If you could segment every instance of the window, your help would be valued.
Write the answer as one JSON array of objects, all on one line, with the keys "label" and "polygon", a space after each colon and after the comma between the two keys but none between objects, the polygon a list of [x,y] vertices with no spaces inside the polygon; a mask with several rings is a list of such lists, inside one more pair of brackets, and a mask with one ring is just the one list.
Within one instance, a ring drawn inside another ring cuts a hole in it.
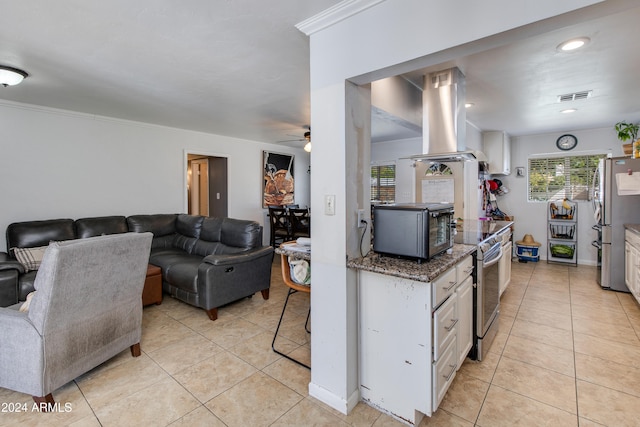
[{"label": "window", "polygon": [[584,155],[556,157],[529,158],[528,197],[528,201],[542,201],[557,200],[566,198],[572,200],[590,200],[592,179],[597,168],[599,159],[606,157],[602,155]]},{"label": "window", "polygon": [[387,165],[376,165],[371,167],[371,201],[378,203],[382,202],[389,203],[393,203],[395,200],[395,164],[389,164]]}]

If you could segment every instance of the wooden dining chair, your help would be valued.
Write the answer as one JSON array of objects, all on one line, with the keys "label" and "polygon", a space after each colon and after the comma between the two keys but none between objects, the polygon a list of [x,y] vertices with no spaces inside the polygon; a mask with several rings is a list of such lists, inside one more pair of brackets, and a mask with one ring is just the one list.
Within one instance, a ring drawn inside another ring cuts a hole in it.
[{"label": "wooden dining chair", "polygon": [[275,248],[279,241],[281,243],[291,239],[291,231],[289,217],[286,209],[282,207],[269,207],[270,233],[270,245]]},{"label": "wooden dining chair", "polygon": [[[294,282],[291,276],[291,267],[288,256],[281,254],[281,266],[283,282],[289,288],[278,324],[272,342],[272,350],[276,353],[310,370],[310,366],[276,349],[275,344],[278,334],[286,309],[290,296],[298,292],[311,293],[311,284],[305,285]],[[309,309],[306,320],[304,325],[306,332],[310,333],[309,327],[310,311],[310,307]],[[282,243],[281,247],[286,244],[295,243],[294,241]]]},{"label": "wooden dining chair", "polygon": [[310,212],[306,209],[289,209],[289,220],[291,228],[290,235],[290,239],[296,239],[299,237],[310,237]]}]

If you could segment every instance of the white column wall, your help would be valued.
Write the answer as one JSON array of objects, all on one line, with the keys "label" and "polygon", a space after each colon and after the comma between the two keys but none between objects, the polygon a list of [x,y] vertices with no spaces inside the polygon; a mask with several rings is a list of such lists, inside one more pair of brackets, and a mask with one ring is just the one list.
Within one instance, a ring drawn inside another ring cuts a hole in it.
[{"label": "white column wall", "polygon": [[[311,90],[311,121],[314,132],[311,187],[314,218],[312,223],[314,276],[311,302],[313,318],[311,395],[344,413],[352,409],[358,399],[358,382],[352,379],[358,365],[358,353],[353,349],[359,334],[352,318],[357,311],[356,276],[346,268],[346,256],[359,256],[347,238],[355,223],[352,210],[359,201],[351,200],[349,168],[370,163],[370,152],[357,144],[358,129],[345,126],[346,101],[345,81],[360,76],[356,81],[361,84],[407,71],[409,62],[419,68],[417,60],[437,52],[597,2],[585,0],[542,0],[534,2],[523,0],[493,0],[481,3],[471,0],[448,2],[428,2],[421,0],[387,0],[310,34]],[[336,216],[324,215],[324,195],[336,195]],[[355,152],[349,149],[355,145],[360,149]]]}]

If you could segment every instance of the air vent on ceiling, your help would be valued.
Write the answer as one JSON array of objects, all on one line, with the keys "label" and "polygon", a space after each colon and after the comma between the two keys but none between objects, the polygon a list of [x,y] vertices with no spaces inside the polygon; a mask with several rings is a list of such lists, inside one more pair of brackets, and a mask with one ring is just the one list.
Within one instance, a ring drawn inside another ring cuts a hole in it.
[{"label": "air vent on ceiling", "polygon": [[558,102],[567,102],[572,101],[583,100],[589,98],[592,94],[592,90],[587,90],[589,91],[584,91],[567,94],[561,95],[558,96]]}]

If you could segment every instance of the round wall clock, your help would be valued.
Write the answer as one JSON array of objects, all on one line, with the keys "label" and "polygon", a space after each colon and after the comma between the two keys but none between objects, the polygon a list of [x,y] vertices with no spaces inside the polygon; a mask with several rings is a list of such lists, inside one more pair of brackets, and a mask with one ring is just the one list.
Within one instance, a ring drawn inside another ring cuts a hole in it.
[{"label": "round wall clock", "polygon": [[560,150],[566,150],[564,151],[570,150],[576,147],[578,142],[577,138],[573,135],[569,134],[564,134],[557,138],[556,145]]}]

